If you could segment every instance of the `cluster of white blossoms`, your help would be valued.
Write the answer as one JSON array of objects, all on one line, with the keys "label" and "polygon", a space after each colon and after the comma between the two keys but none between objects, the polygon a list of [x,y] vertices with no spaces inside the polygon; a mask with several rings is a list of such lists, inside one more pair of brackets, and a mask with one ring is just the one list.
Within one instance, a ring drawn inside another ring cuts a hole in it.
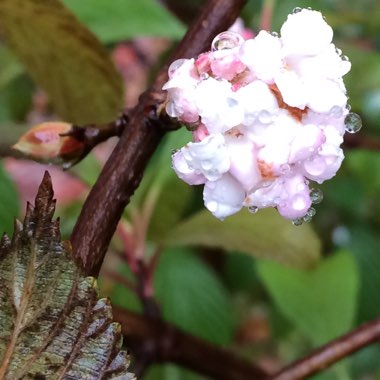
[{"label": "cluster of white blossoms", "polygon": [[201,54],[195,59],[181,59],[173,62],[169,69],[169,79],[163,88],[169,93],[166,108],[167,114],[186,124],[193,132],[193,141],[173,153],[173,167],[179,177],[190,185],[204,184],[204,205],[217,217],[221,219],[237,212],[245,206],[252,212],[268,207],[275,207],[281,215],[297,224],[310,220],[315,213],[312,203],[320,203],[323,194],[318,190],[309,188],[309,180],[320,183],[333,177],[341,165],[344,155],[340,147],[345,131],[354,132],[360,128],[361,122],[359,116],[349,112],[346,91],[342,78],[350,69],[351,63],[332,42],[333,31],[318,11],[297,8],[288,17],[281,29],[281,35],[262,31],[254,38],[246,40],[238,34],[231,31],[221,33],[213,41],[211,51]]}]

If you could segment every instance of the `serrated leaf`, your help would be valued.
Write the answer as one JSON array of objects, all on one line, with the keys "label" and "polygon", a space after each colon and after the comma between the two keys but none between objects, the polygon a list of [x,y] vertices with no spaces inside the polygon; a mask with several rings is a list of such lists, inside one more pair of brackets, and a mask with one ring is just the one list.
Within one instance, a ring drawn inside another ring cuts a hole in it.
[{"label": "serrated leaf", "polygon": [[0,0],[0,32],[37,84],[46,90],[58,113],[68,121],[75,123],[104,122],[115,118],[123,105],[123,96],[122,83],[106,50],[92,33],[78,21],[74,15],[57,0]]},{"label": "serrated leaf", "polygon": [[159,302],[164,318],[184,330],[215,344],[227,345],[231,342],[233,331],[233,323],[230,304],[226,290],[213,272],[198,258],[190,250],[178,249],[168,249],[163,252],[155,274],[154,283],[155,294]]},{"label": "serrated leaf", "polygon": [[309,225],[294,227],[291,222],[280,217],[274,209],[263,209],[256,215],[243,211],[222,221],[218,220],[206,210],[200,212],[181,223],[168,234],[161,242],[165,245],[183,245],[215,247],[221,248],[231,251],[237,251],[259,257],[274,260],[294,267],[309,267],[317,263],[320,256],[320,242],[317,236]]},{"label": "serrated leaf", "polygon": [[11,232],[13,228],[13,221],[14,217],[18,215],[19,209],[19,200],[16,187],[5,171],[0,161],[0,235]]},{"label": "serrated leaf", "polygon": [[125,379],[134,379],[133,375],[127,372],[128,360],[126,353],[121,350],[121,337],[120,326],[112,321],[111,307],[106,299],[97,300],[96,282],[95,278],[83,276],[71,259],[70,245],[61,242],[58,221],[52,221],[55,205],[49,174],[46,173],[36,198],[35,207],[28,205],[24,223],[17,223],[12,242],[4,235],[0,245],[0,378],[6,380],[14,380],[30,378],[37,379]]},{"label": "serrated leaf", "polygon": [[184,26],[161,5],[158,1],[152,0],[83,0],[79,1],[75,0],[62,0],[78,17],[85,24],[104,42],[108,43],[112,43],[138,36],[156,36],[180,38],[185,32]]},{"label": "serrated leaf", "polygon": [[315,345],[319,345],[346,332],[351,328],[355,318],[359,285],[359,278],[355,261],[349,253],[342,251],[322,261],[318,267],[312,270],[304,271],[285,267],[275,263],[264,261],[257,261],[257,270],[268,291],[283,314],[309,338]]}]

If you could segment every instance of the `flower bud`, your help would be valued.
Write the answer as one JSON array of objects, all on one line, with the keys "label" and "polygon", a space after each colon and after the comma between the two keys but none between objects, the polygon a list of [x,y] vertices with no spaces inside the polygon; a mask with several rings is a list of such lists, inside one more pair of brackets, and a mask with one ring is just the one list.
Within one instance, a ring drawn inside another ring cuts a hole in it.
[{"label": "flower bud", "polygon": [[61,163],[73,161],[83,153],[84,147],[84,143],[67,134],[71,131],[73,125],[63,122],[45,122],[33,127],[19,138],[21,139],[12,147],[25,155],[37,161],[53,163]]}]

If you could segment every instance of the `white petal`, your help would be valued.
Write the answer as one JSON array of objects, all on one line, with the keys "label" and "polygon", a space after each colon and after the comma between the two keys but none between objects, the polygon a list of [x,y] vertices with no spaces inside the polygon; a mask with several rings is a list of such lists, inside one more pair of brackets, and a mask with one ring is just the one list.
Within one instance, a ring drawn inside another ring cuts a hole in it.
[{"label": "white petal", "polygon": [[241,106],[235,93],[232,91],[231,84],[225,80],[216,80],[210,77],[199,84],[196,91],[196,102],[202,121],[206,126],[210,133],[222,133],[227,131],[233,127],[238,125],[243,121],[244,113],[243,107]]},{"label": "white petal", "polygon": [[230,162],[227,147],[225,143],[225,140],[222,134],[216,134],[205,137],[201,142],[193,143],[188,143],[181,151],[189,166],[193,168],[196,172],[204,175],[208,180],[213,181],[218,179],[229,170]]},{"label": "white petal", "polygon": [[230,137],[228,140],[228,149],[231,163],[229,171],[239,182],[246,191],[249,191],[261,181],[261,175],[257,163],[257,152],[254,144],[249,140],[241,136],[239,137]]},{"label": "white petal", "polygon": [[268,83],[273,83],[273,79],[274,77],[283,65],[282,58],[281,43],[278,38],[273,36],[265,31],[260,31],[258,35],[253,39],[247,40],[242,46],[240,50],[240,60],[247,65],[251,71],[255,74],[257,78]]},{"label": "white petal", "polygon": [[222,219],[239,211],[242,207],[245,196],[245,193],[240,184],[229,174],[225,174],[221,179],[212,182],[210,181],[206,182],[204,189],[203,196],[205,205],[214,216],[220,219]]},{"label": "white petal", "polygon": [[311,55],[315,55],[319,53],[331,43],[333,35],[333,31],[323,18],[321,12],[305,9],[304,8],[301,12],[290,14],[281,29],[281,38],[286,54]]},{"label": "white petal", "polygon": [[172,155],[172,162],[173,168],[179,178],[190,185],[197,185],[205,183],[206,179],[201,173],[197,173],[194,169],[190,167],[184,157],[182,152],[179,151]]}]

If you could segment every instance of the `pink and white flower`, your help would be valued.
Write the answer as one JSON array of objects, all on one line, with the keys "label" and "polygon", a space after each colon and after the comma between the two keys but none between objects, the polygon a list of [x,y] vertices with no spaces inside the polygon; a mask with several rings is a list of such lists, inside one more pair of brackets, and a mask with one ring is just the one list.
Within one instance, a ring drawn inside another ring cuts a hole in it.
[{"label": "pink and white flower", "polygon": [[[339,168],[344,157],[341,145],[345,131],[345,123],[348,119],[361,125],[356,114],[348,114],[346,90],[342,78],[350,69],[350,63],[332,43],[333,31],[319,12],[308,9],[299,9],[290,15],[281,28],[281,36],[262,31],[254,38],[246,39],[232,31],[223,32],[214,39],[210,51],[203,53],[196,59],[180,60],[173,63],[169,70],[169,81],[162,87],[168,91],[166,110],[169,115],[192,127],[194,140],[173,154],[173,168],[181,179],[192,185],[204,184],[204,205],[217,217],[222,219],[237,212],[244,206],[253,212],[265,207],[275,207],[284,218],[296,220],[296,224],[309,219],[316,212],[312,207],[313,199],[309,186],[310,180],[320,183],[333,177]],[[348,132],[354,131],[351,124]]]}]

